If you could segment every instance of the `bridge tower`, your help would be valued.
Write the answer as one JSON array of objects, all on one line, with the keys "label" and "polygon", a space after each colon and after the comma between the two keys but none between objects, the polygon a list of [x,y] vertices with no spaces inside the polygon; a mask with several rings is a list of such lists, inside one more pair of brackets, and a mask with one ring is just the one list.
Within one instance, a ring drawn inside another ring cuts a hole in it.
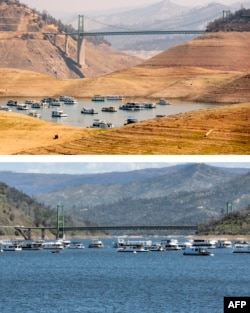
[{"label": "bridge tower", "polygon": [[57,239],[61,239],[64,238],[64,209],[62,205],[58,205],[57,208],[57,235]]},{"label": "bridge tower", "polygon": [[85,61],[85,39],[81,34],[85,33],[84,32],[84,15],[79,15],[78,18],[78,36],[77,53],[77,62],[79,67],[83,67],[84,68],[86,66]]}]

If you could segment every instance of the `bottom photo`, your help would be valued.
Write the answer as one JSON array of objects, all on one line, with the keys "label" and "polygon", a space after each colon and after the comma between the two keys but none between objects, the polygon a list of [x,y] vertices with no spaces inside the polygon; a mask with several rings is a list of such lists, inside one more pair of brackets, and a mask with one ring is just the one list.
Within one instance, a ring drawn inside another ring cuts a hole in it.
[{"label": "bottom photo", "polygon": [[156,160],[148,162],[81,161],[73,162],[15,162],[0,162],[0,294],[0,313],[31,312],[41,313],[45,312],[132,313],[195,312],[210,313],[227,312],[239,302],[243,306],[241,312],[249,312],[250,240],[250,162],[165,162]]}]

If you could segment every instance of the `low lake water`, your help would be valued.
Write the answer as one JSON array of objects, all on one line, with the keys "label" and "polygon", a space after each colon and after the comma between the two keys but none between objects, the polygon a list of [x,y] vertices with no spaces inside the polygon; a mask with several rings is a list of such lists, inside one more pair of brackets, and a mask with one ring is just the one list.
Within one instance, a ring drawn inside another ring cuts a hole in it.
[{"label": "low lake water", "polygon": [[0,254],[0,313],[17,313],[21,312],[30,313],[121,313],[223,313],[223,301],[225,296],[250,296],[250,290],[249,278],[250,274],[250,254],[234,254],[231,249],[213,249],[213,256],[204,257],[184,256],[182,251],[173,251],[138,253],[118,253],[112,246],[113,239],[103,239],[104,249],[87,249],[87,240],[83,241],[86,248],[81,250],[73,249],[65,249],[60,253],[53,253],[44,250],[36,251],[4,252]]},{"label": "low lake water", "polygon": [[[124,125],[128,118],[135,118],[139,121],[155,118],[158,115],[170,115],[197,110],[200,109],[209,108],[215,106],[214,104],[195,103],[183,102],[175,100],[171,102],[173,105],[157,105],[157,107],[153,109],[147,109],[136,111],[127,111],[119,109],[122,104],[134,100],[130,99],[126,99],[122,101],[116,101],[94,102],[90,99],[82,98],[78,100],[77,104],[70,105],[64,104],[59,107],[36,109],[37,113],[41,114],[41,118],[47,121],[73,126],[82,127],[90,127],[95,119],[100,119],[112,124],[116,127]],[[51,117],[51,112],[56,109],[64,110],[62,112],[67,113],[67,117],[55,118]],[[97,114],[81,114],[81,108],[94,109],[99,113]],[[113,106],[117,108],[117,112],[103,112],[101,107],[108,107]],[[28,111],[17,110],[16,107],[9,107],[14,112],[27,115]],[[5,106],[9,99],[2,98],[0,101],[0,106]],[[12,99],[17,101],[20,103],[24,103],[25,99]],[[145,103],[150,101],[144,99]],[[144,101],[142,99],[135,101]]]}]

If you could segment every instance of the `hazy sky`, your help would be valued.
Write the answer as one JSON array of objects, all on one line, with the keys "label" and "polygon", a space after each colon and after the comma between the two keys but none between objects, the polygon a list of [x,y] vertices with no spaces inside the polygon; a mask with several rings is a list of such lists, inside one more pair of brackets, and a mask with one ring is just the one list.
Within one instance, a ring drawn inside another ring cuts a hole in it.
[{"label": "hazy sky", "polygon": [[99,173],[117,171],[128,171],[146,168],[157,168],[186,163],[206,163],[214,166],[227,167],[235,167],[250,168],[250,164],[248,156],[197,156],[100,156],[63,156],[59,158],[56,156],[17,156],[7,156],[1,158],[0,167],[0,171],[8,171],[30,173],[54,173],[77,174]]},{"label": "hazy sky", "polygon": [[[125,0],[127,1],[121,0],[70,0],[72,1],[66,0],[21,0],[21,2],[26,4],[30,6],[31,8],[35,8],[40,11],[45,10],[49,12],[53,12],[57,10],[61,12],[63,11],[74,12],[78,11],[82,13],[86,12],[86,11],[110,9],[125,8],[136,6],[142,6],[161,2],[161,0]],[[218,2],[222,4],[230,4],[235,3],[241,0],[216,0],[218,1],[210,0],[170,0],[174,3],[188,6],[189,5],[204,5],[208,3],[214,2]]]}]

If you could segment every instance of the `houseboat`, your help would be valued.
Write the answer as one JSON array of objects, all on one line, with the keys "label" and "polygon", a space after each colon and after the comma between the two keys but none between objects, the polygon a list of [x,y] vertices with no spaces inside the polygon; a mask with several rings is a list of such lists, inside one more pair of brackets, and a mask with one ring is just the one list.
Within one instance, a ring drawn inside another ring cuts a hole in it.
[{"label": "houseboat", "polygon": [[92,126],[89,127],[93,128],[112,128],[115,126],[111,123],[109,123],[103,120],[97,119],[95,119],[92,125]]},{"label": "houseboat", "polygon": [[52,112],[52,117],[67,117],[67,114],[65,113],[61,110],[55,110],[53,111]]},{"label": "houseboat", "polygon": [[95,95],[91,100],[95,102],[104,102],[106,98],[103,96],[99,95]]},{"label": "houseboat", "polygon": [[128,117],[126,123],[123,124],[126,125],[136,123],[139,121],[137,120],[139,119],[135,118],[130,117],[129,119]]},{"label": "houseboat", "polygon": [[21,245],[23,250],[29,250],[27,251],[35,250],[39,250],[43,249],[44,245],[44,241],[42,240],[33,241],[31,240],[26,240],[21,243]]},{"label": "houseboat", "polygon": [[29,106],[28,105],[24,103],[19,103],[21,104],[17,104],[16,109],[19,110],[29,110]]},{"label": "houseboat", "polygon": [[1,245],[1,249],[2,251],[6,251],[9,252],[9,251],[13,252],[18,251],[22,251],[22,248],[21,243],[20,243],[16,241],[2,241]]},{"label": "houseboat", "polygon": [[39,109],[43,107],[43,106],[41,102],[34,102],[31,104],[31,108],[34,109]]},{"label": "houseboat", "polygon": [[246,241],[236,241],[233,247],[233,253],[250,253],[250,243]]},{"label": "houseboat", "polygon": [[146,249],[144,245],[131,245],[129,246],[124,246],[117,249],[117,252],[130,252],[134,253],[141,252],[149,252],[149,249]]},{"label": "houseboat", "polygon": [[109,107],[103,107],[102,110],[104,112],[117,112],[117,108],[115,106],[111,106]]},{"label": "houseboat", "polygon": [[51,250],[60,250],[64,249],[64,246],[62,241],[58,240],[54,241],[50,241],[44,242],[43,248],[46,250],[46,249]]},{"label": "houseboat", "polygon": [[6,105],[9,106],[17,106],[18,102],[19,101],[12,100],[8,100]]},{"label": "houseboat", "polygon": [[118,248],[127,246],[142,246],[140,245],[147,246],[151,246],[153,244],[151,240],[125,240],[122,238],[118,238],[117,241],[114,242],[113,245],[114,248]]},{"label": "houseboat", "polygon": [[89,243],[88,248],[104,248],[104,245],[102,241],[100,240],[93,240]]},{"label": "houseboat", "polygon": [[210,249],[216,248],[216,242],[215,240],[205,239],[194,239],[192,242],[192,246],[195,247],[201,248]]},{"label": "houseboat", "polygon": [[150,103],[146,102],[148,103],[143,103],[145,109],[152,109],[156,108],[156,103],[154,103],[148,102]]},{"label": "houseboat", "polygon": [[106,99],[110,101],[120,101],[124,99],[122,96],[118,95],[110,95],[106,96]]},{"label": "houseboat", "polygon": [[216,243],[216,248],[232,248],[232,242],[228,240],[218,240]]},{"label": "houseboat", "polygon": [[65,103],[63,104],[70,105],[76,104],[79,102],[74,98],[70,97],[66,97],[68,98],[65,98],[63,102]]},{"label": "houseboat", "polygon": [[78,242],[72,242],[69,247],[71,249],[84,249],[85,247],[83,244],[83,243],[76,241]]},{"label": "houseboat", "polygon": [[210,252],[203,248],[191,247],[187,247],[183,253],[183,255],[188,256],[208,256],[212,255],[211,252]]},{"label": "houseboat", "polygon": [[161,105],[169,105],[172,104],[168,101],[164,99],[160,99],[156,104]]},{"label": "houseboat", "polygon": [[50,106],[53,107],[59,107],[63,104],[62,103],[60,100],[56,99],[54,99],[54,100],[50,102]]},{"label": "houseboat", "polygon": [[82,108],[81,111],[82,114],[98,114],[98,112],[93,108],[90,109],[86,108]]},{"label": "houseboat", "polygon": [[174,239],[168,239],[164,240],[161,240],[161,244],[164,249],[168,251],[182,250],[181,249],[181,247],[179,247],[178,242],[178,240]]},{"label": "houseboat", "polygon": [[0,105],[0,110],[3,111],[11,111],[11,110],[8,106],[4,106]]},{"label": "houseboat", "polygon": [[120,106],[119,109],[123,110],[134,111],[139,111],[144,109],[145,108],[143,104],[138,102],[129,102],[127,103],[126,103]]}]

